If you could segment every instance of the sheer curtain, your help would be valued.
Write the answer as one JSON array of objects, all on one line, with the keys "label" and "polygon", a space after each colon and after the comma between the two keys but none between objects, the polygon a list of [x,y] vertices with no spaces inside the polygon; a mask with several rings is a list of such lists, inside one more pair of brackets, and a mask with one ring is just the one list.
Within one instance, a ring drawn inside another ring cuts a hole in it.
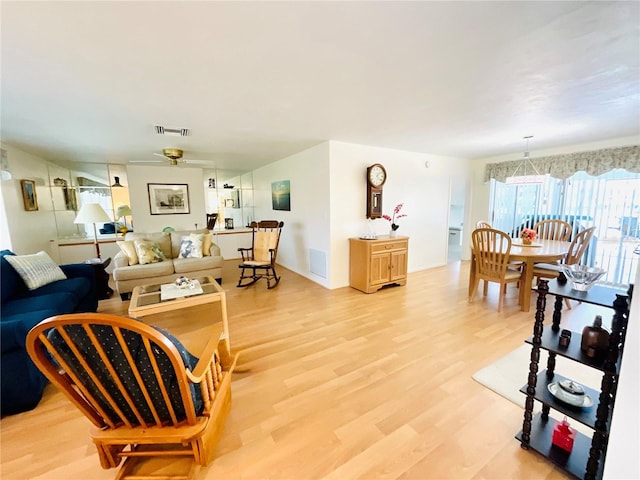
[{"label": "sheer curtain", "polygon": [[517,236],[522,228],[534,225],[538,220],[546,218],[562,218],[572,224],[574,232],[592,226],[598,227],[582,263],[607,269],[606,280],[613,283],[629,283],[634,280],[640,257],[640,174],[620,169],[615,169],[596,177],[580,171],[565,179],[557,179],[547,175],[544,184],[522,185],[507,185],[492,179],[491,223],[497,228]]}]

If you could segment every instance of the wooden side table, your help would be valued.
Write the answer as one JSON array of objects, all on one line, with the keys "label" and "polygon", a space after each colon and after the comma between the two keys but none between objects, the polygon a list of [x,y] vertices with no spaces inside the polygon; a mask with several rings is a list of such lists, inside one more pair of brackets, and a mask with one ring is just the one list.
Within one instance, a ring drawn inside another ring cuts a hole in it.
[{"label": "wooden side table", "polygon": [[85,264],[92,265],[94,269],[97,293],[100,300],[110,298],[114,291],[109,286],[109,276],[105,269],[108,267],[111,262],[111,257],[107,257],[106,259],[96,258],[89,259],[85,261]]}]

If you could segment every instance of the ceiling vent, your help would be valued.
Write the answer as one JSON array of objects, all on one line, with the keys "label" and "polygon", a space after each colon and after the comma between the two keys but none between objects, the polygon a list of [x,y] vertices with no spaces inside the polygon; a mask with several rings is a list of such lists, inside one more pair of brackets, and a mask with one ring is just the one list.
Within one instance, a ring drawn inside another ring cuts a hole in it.
[{"label": "ceiling vent", "polygon": [[190,130],[186,128],[170,128],[159,125],[154,125],[155,132],[159,135],[176,136],[183,137],[190,136]]}]

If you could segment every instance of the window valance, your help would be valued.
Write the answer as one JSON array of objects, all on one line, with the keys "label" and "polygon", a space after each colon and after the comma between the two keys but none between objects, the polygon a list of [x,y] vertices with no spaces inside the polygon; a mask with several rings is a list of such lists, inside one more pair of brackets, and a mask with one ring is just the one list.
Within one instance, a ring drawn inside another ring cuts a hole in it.
[{"label": "window valance", "polygon": [[[640,145],[633,146],[603,149],[599,150],[549,156],[531,159],[531,163],[535,166],[540,174],[548,174],[552,177],[559,179],[565,179],[582,170],[591,176],[597,176],[614,169],[623,169],[635,173],[640,173]],[[507,177],[511,176],[522,160],[516,160],[485,165],[485,183],[493,178],[497,181],[505,182]]]}]

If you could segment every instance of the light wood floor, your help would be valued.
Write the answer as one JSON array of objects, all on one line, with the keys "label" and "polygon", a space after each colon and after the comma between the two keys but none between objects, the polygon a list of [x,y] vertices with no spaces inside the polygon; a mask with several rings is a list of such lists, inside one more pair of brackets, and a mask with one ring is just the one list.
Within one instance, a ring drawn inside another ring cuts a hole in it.
[{"label": "light wood floor", "polygon": [[[227,296],[232,349],[241,350],[240,367],[246,371],[233,377],[233,406],[217,450],[217,460],[199,472],[198,479],[483,479],[563,479],[567,476],[536,454],[521,449],[514,436],[522,425],[522,409],[473,381],[471,374],[519,346],[532,331],[533,313],[521,313],[517,305],[517,290],[510,286],[502,314],[497,313],[498,287],[491,283],[487,300],[479,293],[473,305],[467,303],[468,262],[457,262],[441,268],[410,274],[408,284],[367,295],[350,288],[330,291],[281,267],[282,280],[275,290],[267,290],[263,281],[246,289],[236,289],[237,261],[226,261],[223,277]],[[114,479],[116,470],[102,470],[87,433],[89,422],[50,385],[36,410],[1,419],[1,479]],[[199,335],[190,325],[202,311],[169,319],[182,336]],[[593,316],[588,305],[577,305],[563,317],[563,327]],[[126,314],[128,304],[117,297],[100,302],[99,311]]]}]

